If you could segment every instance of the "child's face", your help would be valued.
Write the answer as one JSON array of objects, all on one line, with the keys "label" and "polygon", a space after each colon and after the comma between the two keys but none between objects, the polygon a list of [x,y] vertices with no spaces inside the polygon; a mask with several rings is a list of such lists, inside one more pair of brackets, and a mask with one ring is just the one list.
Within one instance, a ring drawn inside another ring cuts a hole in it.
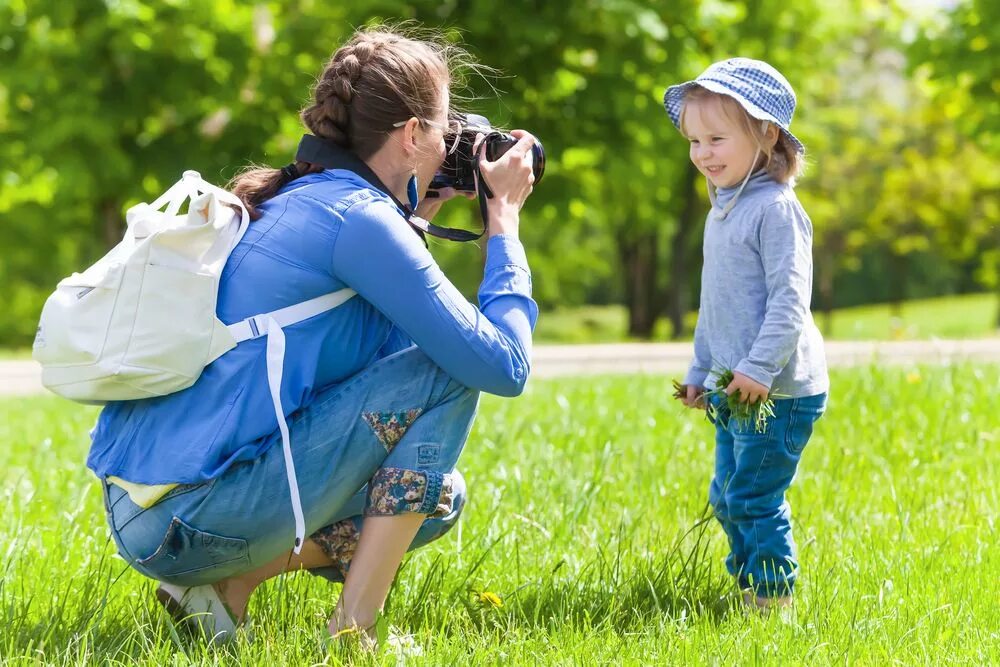
[{"label": "child's face", "polygon": [[753,139],[733,120],[726,115],[719,100],[694,100],[685,104],[684,117],[684,133],[690,141],[690,159],[703,175],[717,188],[739,185],[747,175],[757,156],[758,147]]}]

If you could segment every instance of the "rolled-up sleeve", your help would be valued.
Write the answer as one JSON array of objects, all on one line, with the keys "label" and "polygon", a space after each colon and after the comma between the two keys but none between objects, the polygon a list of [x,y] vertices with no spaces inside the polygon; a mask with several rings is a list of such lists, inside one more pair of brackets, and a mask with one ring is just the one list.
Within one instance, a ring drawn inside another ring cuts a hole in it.
[{"label": "rolled-up sleeve", "polygon": [[501,396],[520,395],[530,372],[531,338],[539,310],[531,297],[531,277],[522,244],[515,238],[499,235],[488,240],[484,275],[479,291],[480,309],[469,302],[445,276],[425,246],[392,204],[381,199],[368,199],[354,203],[344,211],[332,261],[333,273],[406,333],[435,363],[464,385]]}]

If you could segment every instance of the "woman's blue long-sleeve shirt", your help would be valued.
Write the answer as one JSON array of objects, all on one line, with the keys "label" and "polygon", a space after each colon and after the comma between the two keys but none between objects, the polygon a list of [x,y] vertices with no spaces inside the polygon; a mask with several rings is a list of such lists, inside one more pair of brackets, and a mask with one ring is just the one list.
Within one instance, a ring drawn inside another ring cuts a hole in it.
[{"label": "woman's blue long-sleeve shirt", "polygon": [[[298,180],[260,207],[263,216],[253,223],[226,263],[220,285],[217,315],[228,324],[347,287],[359,294],[337,308],[285,329],[287,344],[280,400],[287,416],[310,404],[318,391],[349,378],[387,354],[414,343],[452,377],[471,388],[511,397],[522,391],[530,370],[531,335],[538,313],[531,295],[531,278],[523,248],[517,239],[499,234],[489,239],[478,310],[451,284],[392,200],[351,171],[327,170]],[[233,463],[256,459],[273,443],[277,424],[266,377],[265,337],[242,343],[209,365],[195,384],[180,392],[157,398],[108,403],[94,428],[88,465],[100,479],[111,475],[138,484],[190,483],[215,478]]]}]

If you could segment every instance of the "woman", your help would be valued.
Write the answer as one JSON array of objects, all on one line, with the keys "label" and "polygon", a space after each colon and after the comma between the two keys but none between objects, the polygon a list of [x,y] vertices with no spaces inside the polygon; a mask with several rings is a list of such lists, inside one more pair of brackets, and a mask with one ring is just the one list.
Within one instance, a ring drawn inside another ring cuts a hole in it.
[{"label": "woman", "polygon": [[[487,257],[477,310],[447,280],[404,214],[403,200],[415,206],[417,215],[429,220],[454,190],[424,200],[426,187],[446,156],[445,134],[449,127],[449,53],[446,46],[410,39],[388,29],[358,31],[329,61],[301,118],[312,134],[364,161],[363,174],[299,162],[280,170],[254,169],[237,178],[234,189],[255,219],[225,266],[219,294],[218,315],[227,324],[346,288],[358,294],[335,309],[285,328],[287,343],[279,403],[287,420],[294,466],[286,466],[266,371],[264,339],[248,340],[209,365],[193,387],[164,397],[107,404],[95,428],[88,464],[103,483],[109,522],[121,555],[140,572],[161,582],[156,597],[177,617],[195,620],[210,637],[227,638],[244,619],[249,596],[262,581],[282,573],[305,569],[345,585],[327,626],[331,636],[349,629],[371,630],[406,550],[434,540],[455,524],[465,499],[464,481],[454,468],[474,419],[480,391],[516,397],[527,379],[536,306],[530,296],[530,274],[518,235],[519,210],[532,188],[531,135],[515,130],[518,143],[496,162],[481,161],[481,172],[496,196],[489,200]],[[293,550],[293,510],[301,509],[308,538]]]}]

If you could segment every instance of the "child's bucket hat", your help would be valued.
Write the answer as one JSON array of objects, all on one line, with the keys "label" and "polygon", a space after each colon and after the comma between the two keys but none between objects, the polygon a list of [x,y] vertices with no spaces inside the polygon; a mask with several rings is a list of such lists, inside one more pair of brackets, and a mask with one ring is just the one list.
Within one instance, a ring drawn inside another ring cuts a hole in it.
[{"label": "child's bucket hat", "polygon": [[789,128],[796,104],[796,96],[789,82],[773,67],[765,62],[746,58],[731,58],[711,65],[694,80],[667,88],[664,97],[665,108],[673,123],[678,129],[684,96],[690,88],[697,85],[719,94],[726,95],[736,100],[747,113],[754,118],[774,123],[791,142],[798,153],[804,154],[804,146],[791,132]]}]

